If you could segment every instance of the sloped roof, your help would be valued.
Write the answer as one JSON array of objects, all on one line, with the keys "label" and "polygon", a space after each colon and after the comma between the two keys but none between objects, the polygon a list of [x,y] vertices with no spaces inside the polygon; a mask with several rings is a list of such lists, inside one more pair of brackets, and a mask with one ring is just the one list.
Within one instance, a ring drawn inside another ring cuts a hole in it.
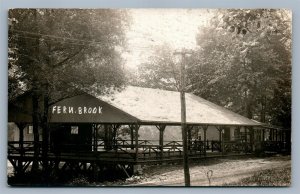
[{"label": "sloped roof", "polygon": [[[146,122],[153,123],[172,123],[174,124],[181,123],[181,113],[180,94],[179,92],[156,89],[128,86],[124,90],[115,93],[109,96],[97,96],[97,98],[127,113],[136,118],[140,121],[146,123]],[[186,93],[186,119],[188,124],[197,124],[220,125],[231,125],[254,126],[262,125],[261,124],[231,111],[190,93]]]},{"label": "sloped roof", "polygon": [[[147,124],[159,124],[180,125],[181,121],[181,116],[180,93],[178,92],[147,88],[128,86],[124,89],[109,95],[100,95],[98,96],[85,93],[62,100],[56,103],[49,108],[49,122],[56,123],[113,123],[128,124],[137,122]],[[197,96],[186,92],[186,119],[188,124],[227,125],[252,126],[261,126],[264,124],[249,119]],[[9,106],[9,111],[8,118],[9,122],[32,122],[32,101],[30,95],[25,95]],[[96,114],[90,114],[78,113],[81,108],[83,112],[86,107],[88,112],[89,108],[97,108]],[[72,112],[64,113],[64,108],[71,108]],[[101,113],[98,111],[101,106]]]}]

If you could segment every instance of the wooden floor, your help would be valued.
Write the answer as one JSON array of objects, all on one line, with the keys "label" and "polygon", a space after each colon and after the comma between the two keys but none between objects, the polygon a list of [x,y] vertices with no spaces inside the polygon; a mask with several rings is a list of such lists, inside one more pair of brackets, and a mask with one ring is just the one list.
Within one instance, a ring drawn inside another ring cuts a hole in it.
[{"label": "wooden floor", "polygon": [[[154,152],[152,157],[144,157],[142,153],[139,153],[137,159],[135,153],[130,154],[126,154],[119,152],[98,152],[96,153],[82,153],[78,154],[72,153],[61,153],[61,155],[56,155],[52,153],[48,153],[47,160],[53,162],[57,161],[64,162],[76,161],[80,162],[91,163],[95,162],[99,163],[108,164],[106,163],[113,164],[111,163],[120,164],[133,164],[131,165],[140,164],[150,164],[167,163],[171,163],[178,162],[182,161],[182,153],[178,152],[170,156],[165,155],[161,157],[160,154],[158,157]],[[245,155],[245,153],[229,153],[223,154],[219,152],[207,152],[206,155],[194,154],[189,154],[189,159],[194,160],[215,157],[233,156],[240,155]],[[20,160],[20,159],[24,162],[30,162],[34,160],[33,154],[28,154],[24,156],[17,154],[12,154],[8,156],[8,160]],[[40,155],[38,159],[40,162],[44,158]]]},{"label": "wooden floor", "polygon": [[[131,164],[159,163],[172,162],[177,162],[182,160],[182,154],[183,154],[181,150],[171,151],[166,151],[160,152],[160,150],[150,150],[146,151],[140,148],[137,153],[134,149],[125,150],[117,149],[119,150],[99,151],[69,153],[65,152],[57,153],[49,152],[47,155],[47,160],[52,161],[77,161],[91,163],[91,162],[106,163]],[[189,150],[189,158],[192,160],[204,158],[209,157],[221,157],[225,155],[244,155],[244,152],[240,152],[224,153],[217,151],[212,152],[211,150],[207,150],[206,152],[194,150]],[[11,152],[7,155],[9,160],[13,160],[32,161],[34,158],[34,151],[28,151],[21,154],[20,152]],[[42,161],[42,153],[40,153],[38,159],[38,160]]]},{"label": "wooden floor", "polygon": [[[64,147],[65,149],[60,149],[56,150],[50,147],[47,154],[44,158],[41,149],[37,158],[39,162],[47,161],[52,164],[66,163],[70,165],[80,165],[85,164],[82,166],[93,164],[101,165],[106,164],[126,165],[149,164],[171,163],[180,162],[183,160],[183,151],[182,142],[176,141],[167,142],[162,146],[143,140],[141,140],[138,145],[133,145],[125,141],[118,142],[109,148],[105,147],[102,142],[98,142],[97,146],[75,145],[78,147]],[[247,142],[230,142],[206,141],[206,143],[200,141],[198,142],[194,142],[189,145],[189,160],[196,160],[214,157],[237,156],[251,154],[252,150],[252,145]],[[28,166],[34,161],[33,141],[29,142],[25,142],[21,145],[17,142],[8,142],[8,160],[11,162],[15,169],[20,168],[25,171]],[[279,146],[283,146],[282,142],[265,142],[263,147],[273,151],[279,150]]]}]

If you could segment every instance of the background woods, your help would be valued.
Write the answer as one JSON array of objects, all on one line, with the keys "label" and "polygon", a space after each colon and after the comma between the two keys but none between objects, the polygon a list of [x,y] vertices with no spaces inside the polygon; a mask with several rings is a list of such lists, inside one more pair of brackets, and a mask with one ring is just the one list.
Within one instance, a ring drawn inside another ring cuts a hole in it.
[{"label": "background woods", "polygon": [[[101,88],[111,86],[119,86],[123,83],[122,62],[120,56],[120,52],[125,43],[124,29],[128,26],[127,13],[123,10],[74,10],[52,9],[16,9],[9,12],[9,19],[10,23],[9,34],[9,69],[10,73],[9,92],[11,98],[17,95],[20,89],[24,91],[31,89],[35,86],[40,89],[46,86],[48,91],[63,92],[68,93],[75,88],[85,89],[86,87]],[[22,87],[18,88],[13,79],[18,79]]]},{"label": "background woods", "polygon": [[[189,57],[186,57],[187,75],[188,82],[187,86],[187,90],[213,102],[226,107],[247,117],[264,122],[289,128],[291,127],[291,14],[286,10],[267,10],[263,9],[249,10],[212,10],[208,25],[200,28],[196,38],[198,46]],[[178,88],[179,67],[178,63],[174,59],[174,51],[166,46],[164,46],[157,51],[155,55],[149,58],[148,62],[139,67],[139,79],[134,81],[133,84],[150,87],[157,87],[165,89],[174,90]]]}]

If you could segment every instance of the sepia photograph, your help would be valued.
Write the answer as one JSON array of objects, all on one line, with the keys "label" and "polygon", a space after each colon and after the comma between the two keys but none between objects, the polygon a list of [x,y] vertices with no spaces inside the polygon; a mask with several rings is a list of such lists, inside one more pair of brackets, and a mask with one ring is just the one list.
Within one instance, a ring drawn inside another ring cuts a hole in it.
[{"label": "sepia photograph", "polygon": [[291,140],[292,30],[292,11],[287,9],[176,9],[172,8],[108,9],[33,9],[18,8],[8,10],[8,99],[7,148],[7,184],[12,187],[216,187],[291,187]]}]

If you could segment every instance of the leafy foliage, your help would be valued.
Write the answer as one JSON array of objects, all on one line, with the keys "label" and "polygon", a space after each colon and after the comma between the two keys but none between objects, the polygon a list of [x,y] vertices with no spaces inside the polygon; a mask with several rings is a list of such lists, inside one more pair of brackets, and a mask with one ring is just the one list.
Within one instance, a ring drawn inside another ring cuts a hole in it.
[{"label": "leafy foliage", "polygon": [[12,81],[15,76],[23,86],[19,90],[29,90],[35,87],[42,93],[65,93],[62,95],[69,95],[77,89],[98,89],[102,91],[104,87],[119,86],[124,82],[124,78],[121,66],[122,62],[120,56],[120,52],[117,48],[123,47],[125,42],[124,30],[129,24],[126,18],[126,12],[121,10],[99,9],[95,10],[63,9],[12,9],[9,13],[9,20],[11,23],[9,30],[9,67],[11,82],[9,82],[10,96],[13,97],[20,93],[13,94],[17,85]]},{"label": "leafy foliage", "polygon": [[151,61],[150,62],[142,64],[138,69],[139,73],[137,79],[139,80],[137,84],[136,85],[153,88],[158,88],[170,90],[178,90],[179,86],[179,76],[180,76],[179,72],[178,63],[175,59],[172,50],[167,45],[156,48],[156,55],[152,56],[149,61]]},{"label": "leafy foliage", "polygon": [[[290,128],[291,124],[291,18],[289,10],[279,10],[253,9],[249,10],[229,9],[221,9],[215,11],[213,16],[210,20],[210,25],[200,29],[196,39],[200,48],[196,50],[182,62],[186,64],[187,74],[187,91],[194,93],[202,97],[253,119]],[[170,84],[164,80],[178,80],[178,73],[169,74],[168,72],[178,72],[177,68],[179,65],[174,62],[174,55],[172,56],[173,51],[165,47],[158,52],[149,63],[140,68],[140,73],[143,79],[139,84],[146,86],[170,89]]]},{"label": "leafy foliage", "polygon": [[[203,50],[212,50],[219,56],[225,56],[224,58],[215,60],[211,55],[206,59],[216,67],[214,73],[222,72],[211,76],[212,82],[208,82],[207,87],[214,88],[215,94],[209,93],[198,86],[195,87],[195,91],[199,94],[209,94],[208,99],[228,107],[250,118],[254,118],[261,121],[279,125],[286,127],[290,127],[290,111],[291,69],[291,19],[289,13],[285,10],[268,10],[259,9],[255,10],[219,10],[218,14],[212,19],[213,27],[209,30],[215,30],[215,41],[210,38],[206,40],[208,32],[198,35],[198,41]],[[277,91],[280,87],[285,97],[279,97]],[[214,32],[210,31],[208,36],[211,36]],[[220,99],[225,97],[226,95],[227,99]],[[284,110],[284,114],[279,113]],[[223,47],[219,47],[220,43]],[[281,83],[285,83],[283,87]],[[202,52],[197,55],[202,55]],[[276,111],[273,110],[276,106]],[[221,63],[221,66],[217,66]]]}]

